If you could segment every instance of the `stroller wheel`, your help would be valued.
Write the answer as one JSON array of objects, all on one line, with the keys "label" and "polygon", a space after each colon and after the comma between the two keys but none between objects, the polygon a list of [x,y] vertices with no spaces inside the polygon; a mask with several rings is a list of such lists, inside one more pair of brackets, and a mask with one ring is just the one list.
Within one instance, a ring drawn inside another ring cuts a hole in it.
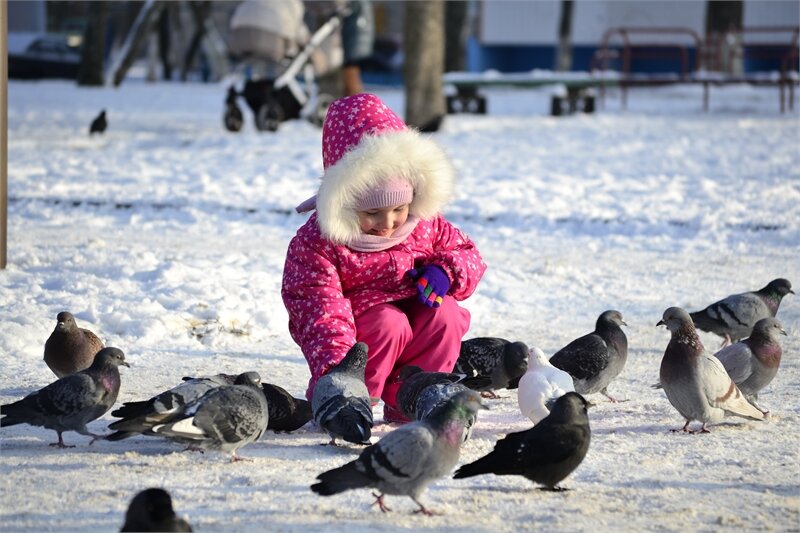
[{"label": "stroller wheel", "polygon": [[227,130],[233,132],[238,132],[242,129],[244,121],[242,111],[234,104],[227,104],[224,115],[224,125]]},{"label": "stroller wheel", "polygon": [[317,103],[313,112],[309,117],[310,122],[318,127],[322,127],[326,115],[329,107],[334,100],[332,95],[325,93],[320,93],[317,98]]},{"label": "stroller wheel", "polygon": [[255,120],[256,127],[260,131],[276,131],[284,117],[284,113],[282,108],[278,102],[272,99],[270,99],[260,107],[256,115]]}]

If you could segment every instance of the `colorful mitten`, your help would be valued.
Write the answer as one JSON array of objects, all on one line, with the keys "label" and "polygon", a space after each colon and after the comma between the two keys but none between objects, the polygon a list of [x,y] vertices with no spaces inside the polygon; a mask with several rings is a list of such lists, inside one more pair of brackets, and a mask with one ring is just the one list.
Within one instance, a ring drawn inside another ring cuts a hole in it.
[{"label": "colorful mitten", "polygon": [[444,296],[447,294],[451,283],[447,275],[441,267],[432,264],[423,266],[421,269],[411,269],[406,274],[416,281],[420,301],[429,307],[436,308],[440,307]]}]

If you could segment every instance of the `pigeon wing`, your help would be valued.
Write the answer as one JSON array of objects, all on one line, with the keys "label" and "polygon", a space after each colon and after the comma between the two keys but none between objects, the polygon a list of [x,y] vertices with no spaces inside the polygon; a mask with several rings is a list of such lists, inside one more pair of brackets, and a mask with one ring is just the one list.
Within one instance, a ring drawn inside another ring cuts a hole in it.
[{"label": "pigeon wing", "polygon": [[565,346],[550,358],[550,364],[568,373],[575,379],[588,379],[596,375],[609,364],[609,352],[607,343],[598,335],[592,333],[576,339]]},{"label": "pigeon wing", "polygon": [[435,437],[433,433],[427,426],[417,423],[413,423],[402,426],[383,437],[380,441],[364,450],[357,461],[356,468],[366,476],[374,480],[388,485],[403,484],[418,478],[425,473],[425,466],[434,447]]},{"label": "pigeon wing", "polygon": [[748,345],[742,342],[738,342],[727,346],[713,355],[721,361],[728,374],[735,384],[741,383],[750,377],[753,372],[753,364],[754,354]]},{"label": "pigeon wing", "polygon": [[257,440],[266,427],[266,414],[262,410],[259,400],[255,395],[261,393],[245,386],[230,386],[210,391],[194,415],[194,425],[200,428],[206,433],[225,443],[236,443],[256,435]]},{"label": "pigeon wing", "polygon": [[713,356],[702,354],[699,361],[703,391],[710,405],[734,414],[763,421],[764,415],[747,401],[727,373],[721,361]]}]

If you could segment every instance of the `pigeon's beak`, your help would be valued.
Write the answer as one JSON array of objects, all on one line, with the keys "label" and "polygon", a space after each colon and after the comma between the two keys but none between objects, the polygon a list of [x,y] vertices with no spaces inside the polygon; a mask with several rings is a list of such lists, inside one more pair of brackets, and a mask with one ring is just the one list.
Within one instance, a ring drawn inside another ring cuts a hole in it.
[{"label": "pigeon's beak", "polygon": [[780,328],[779,327],[779,332],[784,335],[787,336],[788,336],[788,334],[784,329]]},{"label": "pigeon's beak", "polygon": [[129,368],[130,368],[130,364],[128,362],[124,361],[123,360],[120,364]]},{"label": "pigeon's beak", "polygon": [[490,410],[490,409],[487,405],[482,402],[479,401],[478,404],[480,408],[486,410]]},{"label": "pigeon's beak", "polygon": [[792,290],[790,289],[789,289],[789,293],[794,294],[796,293]]},{"label": "pigeon's beak", "polygon": [[656,325],[656,327],[661,326],[666,326],[666,323],[662,320],[660,320]]},{"label": "pigeon's beak", "polygon": [[621,320],[621,325],[628,326],[628,324],[623,320]]}]

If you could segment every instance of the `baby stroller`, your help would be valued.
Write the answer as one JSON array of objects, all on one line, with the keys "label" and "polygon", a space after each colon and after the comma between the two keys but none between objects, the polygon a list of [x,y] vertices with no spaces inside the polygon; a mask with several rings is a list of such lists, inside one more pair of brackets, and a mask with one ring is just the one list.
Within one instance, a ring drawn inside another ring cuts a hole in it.
[{"label": "baby stroller", "polygon": [[247,75],[241,90],[236,89],[235,84],[229,87],[225,102],[224,121],[226,129],[233,132],[240,131],[244,124],[243,114],[236,101],[241,95],[253,113],[256,128],[260,131],[276,131],[281,122],[301,117],[321,126],[333,96],[319,93],[315,79],[340,66],[342,62],[341,39],[338,31],[342,18],[349,14],[346,6],[337,10],[310,36],[303,20],[304,9],[301,0],[245,0],[237,8],[232,17],[228,44],[232,54],[242,59],[242,66]]}]

